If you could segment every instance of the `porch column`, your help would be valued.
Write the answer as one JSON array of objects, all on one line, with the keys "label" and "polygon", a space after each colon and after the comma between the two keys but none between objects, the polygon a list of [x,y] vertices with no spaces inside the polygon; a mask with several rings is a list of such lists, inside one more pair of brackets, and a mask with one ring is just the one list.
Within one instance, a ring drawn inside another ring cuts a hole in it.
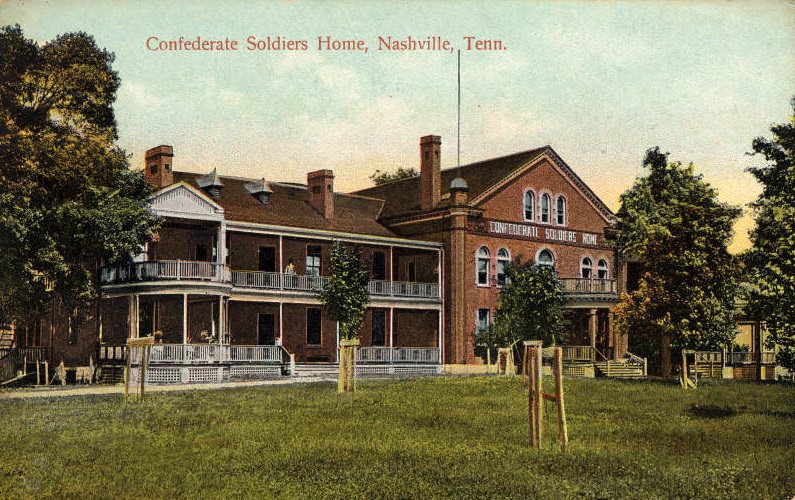
[{"label": "porch column", "polygon": [[128,338],[135,338],[134,308],[134,296],[129,294],[128,299]]},{"label": "porch column", "polygon": [[216,259],[218,264],[226,264],[226,225],[225,221],[221,221],[219,226],[217,244]]},{"label": "porch column", "polygon": [[437,342],[438,355],[439,365],[443,364],[442,355],[442,343],[443,339],[442,334],[443,322],[442,317],[443,319],[443,308],[441,307],[437,310],[438,318],[438,344]]},{"label": "porch column", "polygon": [[134,308],[134,326],[135,338],[139,338],[140,334],[139,328],[140,326],[140,304],[139,295],[135,293]]},{"label": "porch column", "polygon": [[[279,301],[279,338],[280,344],[284,345],[283,344],[283,302]],[[281,235],[280,237],[280,244],[281,242]],[[280,253],[281,255],[281,250]]]},{"label": "porch column", "polygon": [[224,310],[224,300],[223,296],[219,296],[219,301],[218,308],[219,306],[218,319],[218,334],[217,338],[219,344],[223,344],[224,334],[225,333],[224,326],[225,317]]},{"label": "porch column", "polygon": [[393,267],[393,246],[389,246],[389,280],[390,282],[394,281],[394,277],[393,274],[394,274]]},{"label": "porch column", "polygon": [[589,309],[589,318],[588,329],[589,333],[590,345],[592,348],[596,348],[596,337],[598,325],[597,309]]},{"label": "porch column", "polygon": [[183,293],[183,344],[188,344],[188,294]]},{"label": "porch column", "polygon": [[[285,271],[283,260],[283,236],[280,234],[278,238],[279,244],[279,253],[278,262],[279,262],[277,271],[280,273],[284,273]],[[280,320],[280,337],[281,335],[281,318]],[[280,304],[280,318],[281,316],[281,302]]]},{"label": "porch column", "polygon": [[393,339],[394,325],[394,308],[390,307],[389,336],[389,347],[392,348],[394,347]]}]

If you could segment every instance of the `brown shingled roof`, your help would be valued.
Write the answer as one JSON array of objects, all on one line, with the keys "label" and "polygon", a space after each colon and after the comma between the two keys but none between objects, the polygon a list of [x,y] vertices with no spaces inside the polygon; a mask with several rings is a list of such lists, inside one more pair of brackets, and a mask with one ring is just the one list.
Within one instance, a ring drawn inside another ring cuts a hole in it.
[{"label": "brown shingled roof", "polygon": [[[214,201],[224,209],[227,220],[324,230],[392,237],[394,233],[377,221],[383,202],[379,200],[356,195],[335,193],[335,207],[333,220],[327,220],[307,202],[308,192],[305,186],[294,184],[272,183],[270,186],[273,192],[267,204],[263,204],[246,189],[244,185],[254,180],[221,176],[223,183],[220,199]],[[174,182],[184,182],[200,190],[197,182],[204,174],[174,171]]]},{"label": "brown shingled roof", "polygon": [[[458,167],[441,170],[441,196],[448,194],[451,181],[457,176],[464,178],[468,184],[470,200],[474,198],[502,180],[513,171],[544,153],[550,147],[546,146],[506,156],[495,158]],[[385,202],[382,217],[392,217],[420,211],[420,196],[419,177],[415,177],[392,182],[354,192],[361,195],[381,199]]]},{"label": "brown shingled roof", "polygon": [[[545,154],[549,155],[556,164],[573,183],[578,186],[608,220],[613,219],[613,214],[604,203],[557,154],[550,145],[542,147],[452,168],[441,170],[441,194],[442,198],[449,194],[449,188],[452,181],[458,175],[467,182],[469,199],[473,200],[508,177],[511,173]],[[384,207],[381,214],[381,218],[391,218],[411,214],[420,211],[420,195],[419,176],[387,183],[382,185],[355,191],[356,194],[384,200]]]}]

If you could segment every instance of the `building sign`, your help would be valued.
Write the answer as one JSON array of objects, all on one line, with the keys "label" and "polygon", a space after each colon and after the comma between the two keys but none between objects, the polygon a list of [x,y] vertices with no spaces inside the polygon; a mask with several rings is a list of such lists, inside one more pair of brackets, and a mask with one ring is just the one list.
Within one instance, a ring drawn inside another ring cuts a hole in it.
[{"label": "building sign", "polygon": [[530,224],[522,224],[498,221],[485,221],[481,222],[474,222],[474,230],[480,232],[497,235],[502,235],[524,239],[566,243],[598,246],[598,235],[593,233],[563,229],[559,228],[538,226]]}]

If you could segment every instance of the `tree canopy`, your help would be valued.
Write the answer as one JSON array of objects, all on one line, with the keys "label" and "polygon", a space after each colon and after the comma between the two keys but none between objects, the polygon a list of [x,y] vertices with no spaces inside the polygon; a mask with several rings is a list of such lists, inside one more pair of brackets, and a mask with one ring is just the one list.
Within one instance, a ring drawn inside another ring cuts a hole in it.
[{"label": "tree canopy", "polygon": [[416,169],[412,168],[400,167],[393,172],[377,170],[369,177],[375,186],[379,186],[393,181],[417,177],[419,174]]},{"label": "tree canopy", "polygon": [[145,203],[151,190],[141,174],[130,171],[125,152],[116,145],[117,133],[113,104],[121,80],[111,66],[115,55],[97,47],[92,37],[82,33],[68,33],[42,44],[26,38],[19,25],[0,28],[0,322],[29,317],[42,308],[45,298],[44,281],[52,283],[57,298],[72,312],[83,306],[96,295],[97,266],[101,260],[119,261],[138,249],[153,233],[157,222]]},{"label": "tree canopy", "polygon": [[618,311],[621,321],[632,330],[633,336],[640,335],[657,342],[660,350],[656,353],[643,353],[653,358],[659,353],[662,375],[670,374],[670,346],[694,348],[712,348],[728,344],[735,336],[735,299],[738,289],[738,267],[736,259],[728,252],[727,247],[733,235],[733,224],[741,213],[740,208],[719,201],[716,190],[694,172],[694,166],[668,161],[668,154],[654,148],[647,151],[643,164],[649,174],[637,179],[631,188],[621,196],[621,207],[617,214],[617,223],[608,235],[624,257],[636,258],[642,261],[645,271],[640,279],[637,290],[622,295]]},{"label": "tree canopy", "polygon": [[476,332],[476,342],[493,347],[508,347],[521,340],[543,340],[545,344],[555,344],[566,330],[566,323],[563,311],[563,302],[562,285],[552,267],[525,262],[518,259],[506,267],[506,278],[499,295],[499,300],[492,327],[485,332]]},{"label": "tree canopy", "polygon": [[328,309],[330,316],[335,320],[339,322],[340,338],[345,340],[358,339],[369,300],[368,285],[369,277],[367,269],[361,255],[356,249],[343,246],[339,241],[335,241],[330,255],[330,275],[326,284],[320,294],[320,300]]},{"label": "tree canopy", "polygon": [[750,309],[755,317],[765,320],[768,332],[768,347],[778,346],[778,361],[788,366],[795,364],[795,97],[791,101],[793,112],[789,123],[773,125],[770,130],[774,136],[770,140],[760,137],[753,141],[753,154],[763,155],[767,162],[768,166],[748,169],[763,186],[762,192],[752,205],[756,218],[756,224],[750,235],[753,247],[747,254],[748,269],[754,284],[750,298]]}]

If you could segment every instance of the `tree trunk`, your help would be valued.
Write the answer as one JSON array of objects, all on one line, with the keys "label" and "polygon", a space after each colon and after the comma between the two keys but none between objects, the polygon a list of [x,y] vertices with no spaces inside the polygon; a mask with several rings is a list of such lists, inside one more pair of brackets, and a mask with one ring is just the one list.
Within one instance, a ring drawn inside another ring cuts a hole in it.
[{"label": "tree trunk", "polygon": [[660,351],[660,372],[661,376],[666,377],[670,377],[672,369],[671,360],[671,353],[670,336],[667,334],[663,334],[661,338]]}]

